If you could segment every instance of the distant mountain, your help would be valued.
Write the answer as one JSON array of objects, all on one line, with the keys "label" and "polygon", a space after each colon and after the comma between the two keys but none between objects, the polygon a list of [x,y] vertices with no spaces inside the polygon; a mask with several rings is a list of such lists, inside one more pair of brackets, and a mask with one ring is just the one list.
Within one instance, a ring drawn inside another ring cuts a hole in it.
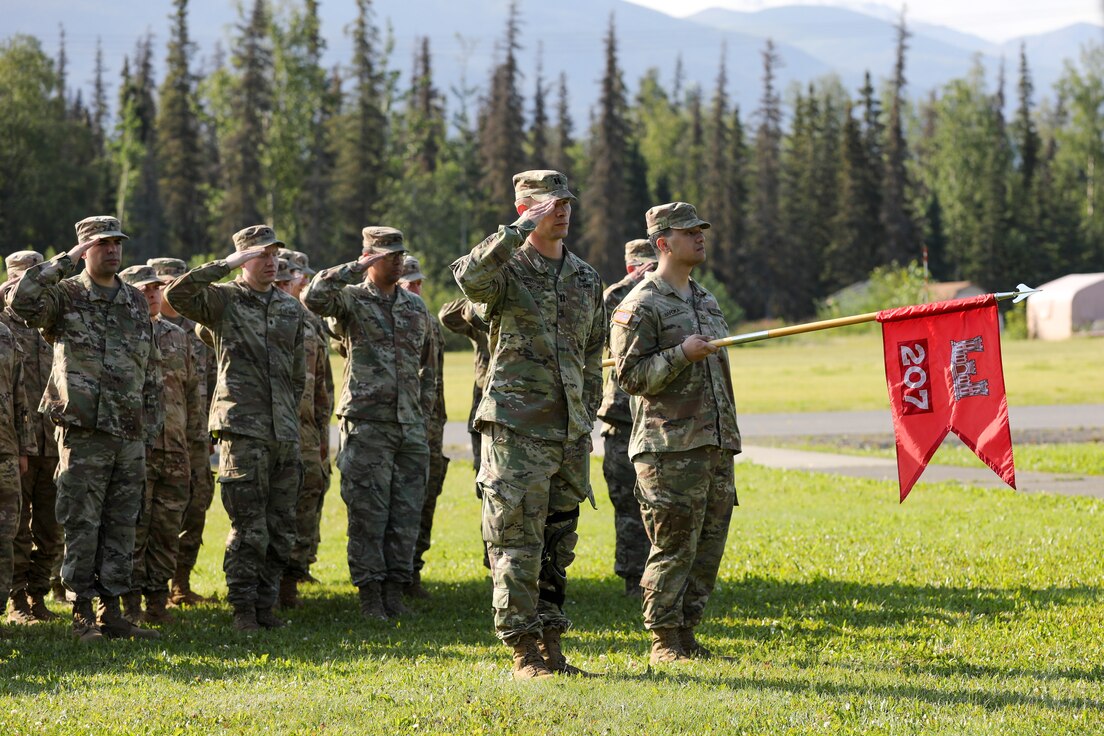
[{"label": "distant mountain", "polygon": [[[761,51],[768,36],[774,39],[783,63],[778,80],[780,88],[835,72],[849,89],[856,89],[866,68],[880,81],[892,70],[894,35],[891,21],[855,11],[823,6],[774,8],[748,13],[711,9],[682,20],[621,0],[520,0],[523,92],[530,113],[538,48],[542,48],[545,81],[551,84],[562,71],[567,74],[576,131],[585,129],[598,94],[603,67],[603,40],[612,13],[619,43],[619,60],[631,91],[648,67],[659,67],[664,84],[670,87],[677,57],[681,54],[687,83],[698,82],[711,96],[723,45],[726,49],[730,93],[747,115],[756,107],[761,85]],[[28,33],[39,37],[48,53],[56,55],[59,23],[66,26],[69,84],[89,90],[97,38],[102,38],[109,83],[116,87],[123,55],[132,53],[137,37],[152,30],[158,57],[163,58],[172,6],[170,0],[38,0],[5,3],[4,34]],[[509,0],[377,0],[373,4],[378,25],[393,38],[392,67],[407,75],[419,37],[430,37],[436,85],[447,94],[465,79],[468,86],[485,87],[503,29]],[[915,25],[908,60],[909,95],[919,96],[966,72],[975,53],[981,53],[993,75],[1002,52],[1011,71],[1015,70],[1018,43],[998,47],[979,38],[938,27]],[[1103,29],[1083,24],[1027,39],[1029,59],[1036,76],[1037,97],[1046,94],[1068,56],[1074,56],[1080,42]],[[237,16],[234,4],[221,0],[191,0],[189,25],[201,59],[211,59],[217,43],[227,50]],[[321,0],[327,64],[345,63],[352,53],[346,30],[356,13],[352,0]],[[456,98],[449,93],[450,108],[455,110]]]}]

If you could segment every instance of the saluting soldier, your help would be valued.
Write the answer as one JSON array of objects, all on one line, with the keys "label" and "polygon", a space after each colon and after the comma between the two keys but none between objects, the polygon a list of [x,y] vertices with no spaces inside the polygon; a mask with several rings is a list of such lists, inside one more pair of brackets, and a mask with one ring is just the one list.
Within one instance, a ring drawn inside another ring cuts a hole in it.
[{"label": "saluting soldier", "polygon": [[[411,598],[428,599],[432,597],[422,584],[421,573],[425,563],[424,556],[431,546],[431,535],[437,500],[441,493],[450,459],[443,455],[443,433],[447,419],[444,395],[444,340],[440,323],[431,316],[429,320],[430,326],[430,335],[434,345],[435,364],[435,395],[432,415],[427,418],[427,440],[429,448],[429,472],[425,499],[422,506],[418,536],[415,548],[412,582],[404,589],[404,594]],[[406,254],[403,263],[403,273],[399,282],[402,288],[421,297],[425,275],[421,272],[418,258]]]},{"label": "saluting soldier", "polygon": [[488,320],[492,359],[475,424],[482,434],[481,465],[477,480],[483,492],[483,534],[492,570],[494,622],[498,637],[513,649],[513,677],[523,679],[582,673],[563,656],[560,639],[571,623],[562,608],[566,598],[567,568],[574,558],[580,502],[593,498],[589,478],[590,435],[601,394],[601,357],[606,334],[601,281],[595,270],[563,245],[569,230],[574,197],[564,174],[549,170],[531,170],[514,175],[515,206],[520,218],[501,228],[451,265],[457,282],[470,301],[480,304]]},{"label": "saluting soldier", "polygon": [[[252,225],[233,234],[234,254],[190,270],[167,286],[166,298],[177,311],[211,330],[218,369],[218,379],[211,405],[208,428],[220,444],[219,480],[222,500],[231,522],[223,565],[236,629],[244,631],[281,627],[287,624],[273,613],[279,582],[287,564],[295,536],[295,506],[302,480],[298,411],[305,384],[304,314],[299,304],[291,297],[272,287],[277,273],[277,250],[283,244],[268,225]],[[243,272],[232,282],[216,283],[240,267]]]},{"label": "saluting soldier", "polygon": [[[57,447],[52,427],[47,425],[37,408],[50,376],[53,350],[38,330],[28,325],[6,305],[0,313],[0,321],[12,332],[22,352],[22,380],[28,403],[28,420],[33,440],[27,460],[27,470],[21,476],[22,500],[14,549],[14,565],[9,622],[26,625],[50,621],[58,618],[45,604],[54,567],[59,565],[63,547],[63,534],[55,514],[56,492],[54,477],[58,461]],[[18,251],[5,258],[8,279],[0,289],[4,297],[15,288],[25,271],[43,261],[42,255],[34,251]]]},{"label": "saluting soldier", "polygon": [[637,494],[651,547],[642,581],[644,627],[652,633],[651,663],[658,664],[713,656],[694,636],[715,583],[736,499],[732,457],[741,450],[728,354],[708,342],[728,335],[728,326],[715,298],[690,277],[692,270],[706,259],[705,231],[709,226],[689,203],[675,202],[650,208],[646,214],[647,234],[659,253],[659,263],[613,312],[610,345],[619,385],[631,396],[633,424],[628,451],[637,472]]},{"label": "saluting soldier", "polygon": [[[603,470],[614,511],[615,533],[615,573],[624,580],[626,596],[641,597],[640,581],[647,559],[650,545],[643,524],[639,503],[635,497],[636,474],[628,455],[628,446],[632,423],[628,396],[617,384],[613,370],[605,375],[603,401],[596,416],[603,421],[602,435],[604,439]],[[648,239],[635,239],[625,244],[625,262],[627,274],[623,279],[607,288],[603,295],[607,314],[612,314],[627,295],[657,263],[655,249]]]},{"label": "saluting soldier", "polygon": [[301,456],[304,470],[304,481],[296,503],[296,537],[289,560],[289,564],[280,582],[279,603],[282,608],[295,608],[302,605],[298,595],[298,583],[309,577],[312,547],[317,533],[324,485],[327,481],[323,466],[324,458],[328,466],[328,443],[329,423],[332,406],[332,394],[325,379],[329,371],[328,343],[321,319],[300,303],[299,297],[304,285],[304,274],[301,266],[290,258],[294,252],[282,250],[288,257],[280,257],[275,285],[296,300],[303,310],[305,322],[304,343],[306,368],[304,392],[299,407]]},{"label": "saluting soldier", "polygon": [[341,445],[336,464],[341,472],[341,494],[348,508],[348,561],[352,583],[358,588],[361,614],[370,619],[387,619],[411,612],[402,601],[403,589],[413,581],[413,558],[428,475],[429,453],[426,435],[426,419],[432,416],[436,394],[436,360],[428,311],[420,297],[397,286],[403,272],[404,240],[400,230],[383,226],[364,227],[362,255],[358,260],[318,272],[303,296],[308,309],[331,320],[347,355],[341,396],[336,411],[341,420]]},{"label": "saluting soldier", "polygon": [[[146,302],[141,292],[118,279],[123,242],[127,239],[115,217],[93,216],[76,223],[78,244],[67,252],[27,270],[9,297],[9,306],[31,326],[40,328],[55,348],[51,375],[39,409],[59,431],[60,462],[57,472],[57,516],[65,531],[65,552],[60,576],[73,602],[73,635],[86,644],[106,637],[159,637],[158,632],[140,628],[122,616],[119,597],[130,591],[135,529],[145,487],[145,446],[154,443],[162,425],[160,358]],[[99,598],[99,619],[93,615],[92,599]],[[84,271],[73,277],[79,260],[86,262]]]},{"label": "saluting soldier", "polygon": [[[183,515],[188,505],[190,480],[188,428],[195,423],[195,417],[206,414],[200,402],[197,376],[188,337],[181,328],[161,318],[163,283],[150,265],[136,265],[123,270],[119,275],[123,281],[140,290],[146,298],[161,358],[163,388],[164,426],[155,443],[146,448],[146,468],[147,478],[142,512],[136,529],[132,590],[122,599],[127,617],[149,623],[171,623],[173,619],[166,609],[169,593],[168,583],[175,570]],[[146,608],[141,610],[144,595]]]},{"label": "saluting soldier", "polygon": [[[208,413],[217,375],[213,350],[198,337],[195,331],[196,322],[179,314],[166,299],[161,299],[159,320],[179,326],[186,334],[190,348],[190,358],[196,374],[199,406],[202,410],[198,413],[188,412],[187,424],[189,472],[189,492],[188,503],[183,515],[169,601],[173,607],[213,602],[216,598],[201,595],[191,588],[191,573],[195,566],[202,541],[207,513],[213,499],[214,479],[211,469],[210,458],[213,450],[208,425]],[[147,262],[164,286],[188,272],[184,260],[172,258],[151,258]]]}]

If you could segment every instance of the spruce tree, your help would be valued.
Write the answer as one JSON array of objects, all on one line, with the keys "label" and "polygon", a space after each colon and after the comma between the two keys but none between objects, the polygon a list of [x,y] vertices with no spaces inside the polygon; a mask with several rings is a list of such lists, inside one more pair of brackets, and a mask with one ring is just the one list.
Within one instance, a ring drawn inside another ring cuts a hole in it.
[{"label": "spruce tree", "polygon": [[167,56],[167,71],[160,90],[160,107],[157,123],[158,160],[160,171],[159,185],[164,207],[167,238],[163,246],[167,254],[186,259],[206,251],[206,212],[202,190],[203,170],[193,77],[190,67],[193,50],[188,31],[188,0],[174,0],[175,9]]},{"label": "spruce tree", "polygon": [[903,130],[903,91],[906,84],[905,63],[909,34],[903,13],[896,27],[897,38],[894,71],[892,80],[885,149],[882,208],[882,222],[885,229],[885,260],[903,265],[919,256],[918,237],[909,202],[910,191],[907,167],[908,149]]},{"label": "spruce tree", "polygon": [[266,185],[262,160],[265,153],[267,134],[267,117],[272,108],[271,72],[272,54],[268,38],[268,12],[265,0],[254,0],[247,22],[240,27],[232,55],[232,62],[236,73],[230,105],[232,126],[221,147],[223,187],[225,193],[221,206],[221,231],[226,238],[243,227],[268,221],[271,214],[266,206]]},{"label": "spruce tree", "polygon": [[614,21],[611,15],[605,42],[605,70],[602,79],[597,118],[592,130],[590,145],[590,166],[586,188],[582,195],[582,208],[586,214],[583,226],[583,251],[587,261],[597,269],[608,284],[620,278],[624,271],[622,246],[628,240],[639,236],[643,212],[635,212],[629,185],[631,145],[625,86],[618,63]]},{"label": "spruce tree", "polygon": [[825,252],[822,280],[825,291],[829,293],[867,278],[870,272],[878,265],[882,246],[878,192],[880,167],[870,160],[868,147],[864,142],[862,125],[849,104],[845,112],[841,136],[841,154],[838,178],[839,207],[831,223],[831,236]]},{"label": "spruce tree", "polygon": [[740,218],[741,203],[737,202],[734,190],[736,183],[731,161],[732,150],[727,88],[727,74],[725,52],[723,48],[709,115],[709,123],[707,132],[709,153],[704,163],[700,202],[695,203],[703,217],[711,222],[712,226],[708,234],[709,267],[723,284],[735,284],[738,278],[737,228],[735,224]]},{"label": "spruce tree", "polygon": [[780,272],[774,255],[781,242],[780,188],[781,128],[782,117],[780,97],[775,86],[775,71],[780,63],[772,40],[768,38],[763,53],[763,90],[757,115],[759,122],[756,130],[754,150],[754,182],[749,221],[749,247],[744,269],[748,276],[745,282],[747,287],[738,298],[750,319],[776,315],[776,292],[785,274]]},{"label": "spruce tree", "polygon": [[[523,147],[525,139],[523,108],[523,100],[518,88],[519,72],[516,53],[520,50],[517,0],[512,0],[509,7],[505,35],[499,50],[502,55],[501,61],[493,69],[488,97],[479,117],[479,155],[484,174],[481,184],[481,188],[486,206],[480,217],[480,228],[489,233],[502,222],[511,222],[516,216],[513,206],[514,196],[512,178],[515,174],[533,167],[528,165]],[[573,172],[564,171],[570,178]]]},{"label": "spruce tree", "polygon": [[575,167],[572,155],[572,149],[574,145],[573,132],[573,122],[571,117],[566,74],[560,73],[557,89],[556,124],[550,140],[550,148],[547,157],[550,168],[566,173],[570,176]]},{"label": "spruce tree", "polygon": [[333,241],[333,219],[331,215],[330,194],[335,165],[335,159],[330,141],[331,121],[339,106],[340,92],[333,89],[331,80],[322,66],[322,55],[326,45],[321,35],[317,0],[305,0],[304,29],[306,43],[305,72],[309,103],[314,106],[309,118],[306,140],[306,170],[299,196],[296,201],[297,219],[300,225],[300,244],[302,249],[316,259],[328,257]]},{"label": "spruce tree", "polygon": [[545,104],[545,96],[548,91],[543,80],[543,46],[539,43],[534,86],[532,119],[528,135],[529,151],[529,160],[542,168],[551,168],[548,159],[549,148],[548,119]]}]

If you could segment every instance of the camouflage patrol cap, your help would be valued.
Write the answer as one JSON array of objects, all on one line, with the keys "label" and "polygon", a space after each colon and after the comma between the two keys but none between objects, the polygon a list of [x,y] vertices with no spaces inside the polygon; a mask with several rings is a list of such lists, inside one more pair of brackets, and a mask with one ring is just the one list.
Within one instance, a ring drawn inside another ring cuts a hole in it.
[{"label": "camouflage patrol cap", "polygon": [[277,264],[277,274],[276,272],[275,282],[284,282],[291,281],[297,277],[293,274],[294,266],[287,258],[279,257]]},{"label": "camouflage patrol cap", "polygon": [[285,258],[289,261],[291,270],[300,270],[304,274],[309,276],[313,275],[317,272],[309,267],[309,257],[303,252],[292,250],[285,248],[281,248],[278,254],[280,258]]},{"label": "camouflage patrol cap", "polygon": [[233,235],[233,243],[237,252],[253,248],[273,245],[284,246],[283,242],[277,239],[273,229],[266,225],[253,225],[239,231]]},{"label": "camouflage patrol cap", "polygon": [[683,230],[698,227],[705,229],[710,228],[710,223],[701,219],[698,215],[694,206],[684,202],[673,202],[649,208],[645,215],[648,235],[668,229],[678,229]]},{"label": "camouflage patrol cap", "polygon": [[563,199],[577,200],[574,194],[569,190],[568,179],[565,174],[552,170],[529,170],[514,175],[513,182],[515,193],[515,201],[527,198],[531,198],[538,202],[542,202],[552,199],[558,200]]},{"label": "camouflage patrol cap", "polygon": [[161,280],[158,276],[153,267],[146,265],[134,265],[127,268],[118,273],[119,278],[126,283],[137,288],[141,288],[150,283],[162,284]]},{"label": "camouflage patrol cap", "polygon": [[147,260],[147,265],[153,268],[154,271],[162,282],[170,282],[183,275],[188,271],[187,265],[183,260],[174,258],[152,258]]},{"label": "camouflage patrol cap", "polygon": [[74,225],[79,243],[115,237],[123,239],[130,239],[121,230],[121,225],[117,218],[110,216],[94,216],[83,219]]},{"label": "camouflage patrol cap", "polygon": [[625,264],[638,266],[659,261],[654,247],[648,239],[634,239],[625,244]]},{"label": "camouflage patrol cap", "polygon": [[403,262],[403,272],[399,282],[406,282],[406,283],[423,280],[426,278],[420,270],[420,265],[419,261],[416,257],[409,255],[405,255]]},{"label": "camouflage patrol cap", "polygon": [[400,252],[406,252],[402,231],[394,228],[385,226],[369,226],[362,229],[363,247],[363,253]]},{"label": "camouflage patrol cap", "polygon": [[5,263],[8,279],[11,279],[23,273],[27,270],[43,262],[44,258],[38,251],[28,250],[15,252],[8,255],[5,259]]}]

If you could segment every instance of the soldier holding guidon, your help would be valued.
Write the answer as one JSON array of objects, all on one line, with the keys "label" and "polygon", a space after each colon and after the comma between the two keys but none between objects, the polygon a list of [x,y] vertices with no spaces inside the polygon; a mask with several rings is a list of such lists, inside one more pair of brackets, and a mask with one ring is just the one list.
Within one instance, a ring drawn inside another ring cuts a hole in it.
[{"label": "soldier holding guidon", "polygon": [[451,265],[456,279],[468,299],[485,309],[493,355],[475,424],[482,434],[480,470],[477,479],[483,498],[483,532],[492,571],[494,620],[497,636],[513,649],[516,680],[582,673],[563,656],[559,638],[571,625],[562,608],[566,598],[567,570],[574,558],[580,503],[593,497],[589,480],[590,435],[601,393],[601,358],[606,332],[600,277],[594,269],[564,247],[575,199],[562,172],[535,170],[514,175],[515,207],[520,216],[512,225],[504,226]]},{"label": "soldier holding guidon", "polygon": [[727,351],[708,343],[728,334],[728,326],[715,298],[689,276],[706,258],[705,231],[709,226],[688,203],[676,202],[650,208],[646,214],[647,233],[659,253],[659,266],[632,291],[612,314],[610,344],[619,384],[631,397],[633,424],[628,450],[637,472],[636,490],[651,548],[642,579],[644,624],[652,635],[651,663],[658,664],[713,656],[693,635],[716,581],[735,500],[733,457],[741,448]]}]

